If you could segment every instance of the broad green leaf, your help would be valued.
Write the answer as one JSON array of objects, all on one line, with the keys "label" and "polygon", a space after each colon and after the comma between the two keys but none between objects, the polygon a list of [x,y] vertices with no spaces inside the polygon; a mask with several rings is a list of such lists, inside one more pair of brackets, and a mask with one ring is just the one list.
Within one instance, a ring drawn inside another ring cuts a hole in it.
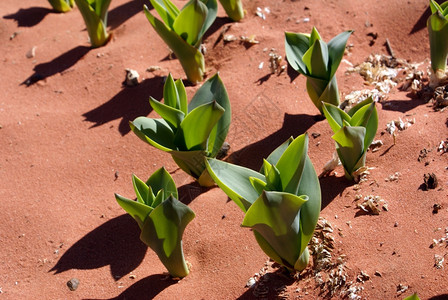
[{"label": "broad green leaf", "polygon": [[252,186],[250,178],[252,177],[266,182],[265,176],[253,170],[214,159],[208,158],[206,161],[206,166],[209,173],[213,179],[222,190],[240,207],[243,212],[246,212],[253,202],[259,197],[258,193]]},{"label": "broad green leaf", "polygon": [[337,106],[339,105],[339,92],[336,78],[337,77],[333,76],[330,81],[322,80],[317,78],[311,77],[307,77],[306,86],[309,97],[322,114],[322,102],[329,103],[333,104]]},{"label": "broad green leaf", "polygon": [[133,186],[137,197],[137,201],[141,203],[152,207],[152,206],[154,199],[154,195],[153,193],[147,185],[135,175],[133,175],[132,178]]},{"label": "broad green leaf", "polygon": [[316,40],[305,53],[302,58],[308,70],[309,76],[316,78],[328,80],[330,79],[328,67],[328,49],[326,44],[321,40]]},{"label": "broad green leaf", "polygon": [[349,115],[335,105],[328,103],[322,102],[322,109],[327,120],[333,132],[336,132],[342,128],[344,119],[346,122],[350,122],[351,118]]},{"label": "broad green leaf", "polygon": [[[290,144],[294,141],[293,137],[291,137],[273,151],[265,160],[271,164],[274,165],[276,165],[278,161],[285,151]],[[264,167],[262,166],[260,173],[264,174]]]},{"label": "broad green leaf", "polygon": [[378,116],[377,111],[375,106],[375,102],[372,101],[371,103],[366,105],[358,110],[353,116],[350,122],[351,126],[361,126],[366,128],[366,132],[364,140],[364,151],[367,151],[367,149],[370,145],[375,137],[377,131],[378,125]]},{"label": "broad green leaf", "polygon": [[199,48],[202,41],[202,38],[206,32],[214,22],[216,18],[218,9],[218,5],[216,0],[200,0],[206,5],[207,9],[207,13],[206,18],[200,31],[198,35],[198,37],[197,41],[195,45],[196,48]]},{"label": "broad green leaf", "polygon": [[169,195],[166,195],[163,189],[159,190],[154,200],[152,207],[154,207],[154,208],[160,205]]},{"label": "broad green leaf", "polygon": [[259,195],[260,194],[264,191],[262,190],[266,190],[267,183],[264,181],[258,178],[253,177],[249,177],[249,180],[252,186],[256,191]]},{"label": "broad green leaf", "polygon": [[420,299],[417,294],[418,293],[414,293],[414,294],[403,299],[404,300],[420,300]]},{"label": "broad green leaf", "polygon": [[304,270],[308,265],[309,263],[309,256],[310,256],[308,248],[306,246],[302,253],[299,257],[294,265],[294,269],[300,271]]},{"label": "broad green leaf", "polygon": [[310,47],[309,35],[299,33],[285,32],[285,49],[286,57],[288,62],[295,70],[304,75],[309,75],[306,65],[303,60],[303,56]]},{"label": "broad green leaf", "polygon": [[[427,22],[427,26],[429,34],[430,46],[431,66],[435,74],[439,70],[445,72],[448,50],[448,21],[439,8],[441,7],[437,7],[437,11],[434,11],[432,15],[428,18]],[[432,4],[436,4],[435,2]]]},{"label": "broad green leaf", "polygon": [[[153,193],[157,194],[160,190],[164,190],[165,196],[166,197],[170,196],[171,194],[174,198],[178,199],[178,192],[174,181],[171,176],[166,170],[164,166],[153,173],[146,183],[147,186],[151,186]],[[165,200],[164,198],[162,201]]]},{"label": "broad green leaf", "polygon": [[111,1],[112,0],[94,0],[95,6],[95,11],[96,13],[104,23],[105,27],[107,26],[107,21],[108,9],[110,5]]},{"label": "broad green leaf", "polygon": [[204,158],[208,154],[203,151],[199,150],[195,151],[171,151],[170,153],[178,166],[188,174],[192,176],[197,180],[201,176],[205,168]]},{"label": "broad green leaf", "polygon": [[132,122],[130,124],[131,129],[139,138],[153,146],[161,150],[168,152],[176,148],[173,142],[174,138],[174,134],[172,130],[168,124],[162,119],[154,119],[143,117],[138,117]]},{"label": "broad green leaf", "polygon": [[282,180],[280,172],[274,164],[269,167],[266,166],[270,164],[265,160],[264,161],[264,169],[267,170],[267,174],[265,174],[267,185],[266,184],[266,189],[272,191],[278,191],[282,190]]},{"label": "broad green leaf", "polygon": [[115,197],[119,205],[130,215],[136,220],[138,224],[141,229],[143,228],[143,225],[148,215],[152,212],[153,208],[139,202],[128,199],[118,194],[115,194]]},{"label": "broad green leaf", "polygon": [[228,17],[232,19],[233,21],[237,22],[244,18],[244,11],[243,7],[242,2],[241,0],[220,0],[220,2],[224,9]]},{"label": "broad green leaf", "polygon": [[437,12],[438,11],[442,11],[442,9],[440,5],[436,2],[434,0],[430,0],[430,5],[431,13],[433,14]]},{"label": "broad green leaf", "polygon": [[299,214],[301,206],[308,200],[307,196],[297,196],[289,193],[279,192],[269,192],[265,191],[252,205],[246,212],[242,225],[244,227],[250,227],[259,233],[279,256],[292,267],[300,256],[301,243],[300,234],[300,221]]},{"label": "broad green leaf", "polygon": [[207,149],[210,153],[209,157],[215,157],[221,148],[226,138],[231,122],[231,108],[229,98],[223,82],[217,73],[205,82],[197,92],[196,92],[188,106],[188,111],[191,111],[201,105],[215,101],[225,110],[222,116],[216,124],[209,136]]},{"label": "broad green leaf", "polygon": [[276,166],[279,171],[281,179],[282,191],[296,195],[298,191],[298,187],[301,178],[308,149],[308,134],[302,134],[295,139],[288,147],[280,158]]},{"label": "broad green leaf", "polygon": [[198,0],[192,0],[181,10],[179,15],[176,18],[173,24],[173,30],[184,40],[191,45],[195,45],[198,40],[199,34],[206,19],[208,10],[205,4]]},{"label": "broad green leaf", "polygon": [[177,90],[177,86],[174,81],[172,76],[170,72],[167,78],[164,85],[163,91],[163,95],[164,101],[166,105],[176,109],[180,109],[180,102],[179,95]]},{"label": "broad green leaf", "polygon": [[180,125],[185,141],[186,146],[188,150],[205,150],[207,146],[207,143],[210,133],[218,121],[224,113],[224,109],[215,101],[199,106],[189,112]]},{"label": "broad green leaf", "polygon": [[[168,12],[170,13],[174,20],[178,15],[179,15],[180,11],[170,0],[162,0],[163,3]],[[157,1],[162,1],[160,0]]]},{"label": "broad green leaf", "polygon": [[181,110],[172,107],[158,101],[151,97],[149,101],[152,108],[170,125],[173,130],[176,130],[184,119],[185,115]]},{"label": "broad green leaf", "polygon": [[103,16],[98,15],[94,8],[85,0],[75,0],[76,4],[78,7],[82,15],[85,22],[90,39],[91,44],[94,48],[103,46],[107,42],[109,38],[107,31],[107,23],[106,16],[107,10],[110,0],[106,1],[101,1],[102,5],[101,7],[100,14],[105,9],[104,19],[100,18]]},{"label": "broad green leaf", "polygon": [[344,54],[347,41],[353,31],[349,30],[351,31],[346,31],[339,34],[335,37],[328,43],[329,66],[330,75],[329,73],[329,78],[331,78],[336,75],[335,74],[338,68]]},{"label": "broad green leaf", "polygon": [[366,130],[364,127],[349,127],[345,126],[332,136],[332,137],[336,142],[338,146],[337,149],[340,160],[343,165],[345,170],[351,175],[355,170],[354,168],[364,153],[364,141]]},{"label": "broad green leaf", "polygon": [[159,258],[173,277],[185,277],[189,272],[188,268],[185,262],[182,246],[182,239],[183,233],[188,223],[192,221],[195,216],[194,212],[187,206],[170,196],[152,211],[146,220],[144,224],[140,238],[146,244],[155,251]]},{"label": "broad green leaf", "polygon": [[313,235],[319,216],[321,208],[321,190],[319,180],[310,158],[307,155],[299,185],[297,195],[308,195],[308,201],[301,207],[300,214],[300,220],[301,248],[301,252],[303,252],[311,239]]},{"label": "broad green leaf", "polygon": [[278,263],[288,267],[288,268],[293,269],[293,267],[286,261],[282,259],[278,253],[277,253],[263,236],[255,230],[253,230],[254,235],[257,242],[260,247],[265,253],[269,257],[274,261]]},{"label": "broad green leaf", "polygon": [[175,81],[175,86],[176,84],[177,91],[179,98],[179,110],[183,112],[186,115],[188,112],[188,103],[187,96],[186,92],[185,87],[181,79],[179,79]]},{"label": "broad green leaf", "polygon": [[312,45],[318,40],[321,40],[321,37],[319,33],[315,27],[313,27],[313,28],[310,35],[309,44]]},{"label": "broad green leaf", "polygon": [[59,12],[67,12],[71,10],[73,8],[74,4],[74,0],[48,0],[51,5],[53,8],[54,9]]},{"label": "broad green leaf", "polygon": [[[359,110],[368,104],[370,104],[375,101],[373,101],[372,97],[368,97],[368,98],[358,103],[353,107],[351,108],[347,114],[348,114],[352,119],[355,114]],[[351,125],[354,126],[356,125]]]},{"label": "broad green leaf", "polygon": [[169,2],[169,0],[168,1],[156,0],[150,0],[150,2],[153,7],[161,18],[164,23],[170,28],[172,28],[175,18],[175,17],[172,13],[172,11],[168,9],[164,2]]},{"label": "broad green leaf", "polygon": [[179,60],[187,76],[188,80],[195,84],[202,81],[205,70],[204,58],[201,52],[196,48],[185,42],[178,34],[168,27],[162,22],[153,16],[145,4],[144,9],[146,17],[157,33],[174,53]]}]

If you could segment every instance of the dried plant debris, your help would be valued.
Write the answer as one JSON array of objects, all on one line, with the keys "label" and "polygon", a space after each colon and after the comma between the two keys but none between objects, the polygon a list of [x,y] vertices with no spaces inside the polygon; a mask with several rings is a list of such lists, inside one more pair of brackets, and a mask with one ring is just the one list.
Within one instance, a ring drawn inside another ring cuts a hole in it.
[{"label": "dried plant debris", "polygon": [[401,294],[408,290],[409,288],[409,286],[405,285],[400,283],[400,284],[397,285],[397,294]]},{"label": "dried plant debris", "polygon": [[447,153],[448,151],[448,138],[444,141],[442,140],[439,145],[437,149],[438,152]]},{"label": "dried plant debris", "polygon": [[279,74],[283,72],[286,68],[286,64],[283,64],[283,61],[282,56],[277,54],[275,48],[272,48],[269,54],[269,65],[271,74]]},{"label": "dried plant debris", "polygon": [[378,149],[384,145],[382,141],[383,140],[373,140],[371,144],[368,149],[373,153],[378,151],[380,150]]},{"label": "dried plant debris", "polygon": [[428,173],[424,174],[424,187],[426,190],[433,189],[437,188],[438,184],[438,180],[436,175],[433,173]]},{"label": "dried plant debris", "polygon": [[263,10],[261,7],[257,7],[256,9],[256,13],[255,13],[256,15],[264,20],[266,19],[266,15],[270,14],[270,9],[267,7],[266,6]]},{"label": "dried plant debris", "polygon": [[334,151],[333,154],[332,159],[327,162],[324,166],[322,171],[319,176],[319,178],[321,178],[330,174],[337,166],[341,164],[337,151]]},{"label": "dried plant debris", "polygon": [[357,204],[357,208],[359,208],[365,212],[370,213],[374,215],[379,215],[382,210],[384,211],[388,211],[388,205],[386,201],[380,197],[378,196],[369,195],[364,197],[360,196],[355,197],[360,199],[358,201],[362,199],[362,202],[358,202]]},{"label": "dried plant debris", "polygon": [[135,86],[139,84],[139,75],[137,71],[132,69],[127,68],[126,71],[126,77],[124,83],[127,86],[131,87]]},{"label": "dried plant debris", "polygon": [[362,283],[366,281],[370,280],[370,276],[364,271],[360,271],[360,273],[357,277],[357,281]]},{"label": "dried plant debris", "polygon": [[442,109],[448,106],[448,85],[443,86],[435,87],[433,100],[434,100],[433,104],[436,109]]},{"label": "dried plant debris", "polygon": [[368,177],[369,174],[370,176],[370,172],[369,170],[373,168],[369,168],[366,166],[364,166],[360,168],[353,172],[353,178],[356,183],[361,183],[367,181]]},{"label": "dried plant debris", "polygon": [[388,178],[385,178],[385,181],[388,182],[398,181],[399,180],[399,176],[402,174],[400,172],[396,172],[393,174],[388,176]]},{"label": "dried plant debris", "polygon": [[443,268],[444,256],[443,256],[436,254],[434,256],[434,267],[438,268],[436,269],[441,269]]},{"label": "dried plant debris", "polygon": [[429,150],[425,148],[421,150],[420,151],[418,159],[419,162],[423,161],[427,156],[430,151],[431,153],[431,149],[429,149]]},{"label": "dried plant debris", "polygon": [[443,246],[448,247],[448,227],[446,227],[445,230],[445,236],[437,240],[435,239],[433,239],[432,245],[431,243],[430,248],[433,248],[437,246]]},{"label": "dried plant debris", "polygon": [[348,280],[348,274],[346,273],[345,260],[344,262],[345,256],[343,254],[336,258],[333,257],[333,253],[335,246],[334,230],[331,224],[324,218],[319,218],[314,235],[309,245],[310,254],[313,256],[313,262],[314,266],[313,270],[315,283],[321,288],[321,293],[327,293],[330,297],[338,294],[342,298],[347,297],[350,299],[361,299],[358,293],[363,290],[363,287],[356,286],[353,282]]}]

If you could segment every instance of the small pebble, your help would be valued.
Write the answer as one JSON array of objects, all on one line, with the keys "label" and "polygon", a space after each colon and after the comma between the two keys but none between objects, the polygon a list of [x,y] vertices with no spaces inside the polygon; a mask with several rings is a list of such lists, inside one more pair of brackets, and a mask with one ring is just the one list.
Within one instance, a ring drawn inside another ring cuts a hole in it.
[{"label": "small pebble", "polygon": [[71,278],[73,279],[70,279],[67,283],[68,288],[72,291],[74,291],[78,288],[79,284],[79,279],[75,278]]}]

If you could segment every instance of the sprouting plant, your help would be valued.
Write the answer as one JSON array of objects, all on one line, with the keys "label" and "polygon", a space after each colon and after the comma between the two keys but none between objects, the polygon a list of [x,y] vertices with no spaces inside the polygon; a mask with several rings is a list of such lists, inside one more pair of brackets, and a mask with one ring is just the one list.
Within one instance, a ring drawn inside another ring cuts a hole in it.
[{"label": "sprouting plant", "polygon": [[295,139],[291,138],[276,149],[264,161],[260,172],[214,159],[207,159],[207,169],[220,188],[246,213],[241,226],[252,228],[256,239],[262,250],[273,260],[291,270],[302,270],[308,265],[309,255],[307,246],[312,236],[319,217],[321,202],[320,183],[307,152],[308,148],[308,136],[304,134]]},{"label": "sprouting plant", "polygon": [[108,10],[111,0],[75,0],[76,4],[78,7],[82,15],[86,25],[91,45],[94,48],[100,47],[106,44],[109,40],[110,36],[107,32],[107,20]]},{"label": "sprouting plant", "polygon": [[242,2],[241,0],[220,0],[220,2],[224,9],[227,15],[234,21],[240,21],[244,16],[244,11],[243,7]]},{"label": "sprouting plant", "polygon": [[178,196],[178,192],[172,177],[163,167],[158,170],[148,179],[146,183],[134,175],[132,179],[135,192],[137,197],[136,201],[128,199],[115,193],[115,198],[120,206],[136,220],[141,230],[140,239],[156,253],[161,261],[169,272],[171,276],[181,278],[187,276],[189,271],[183,255],[182,239],[183,233],[186,227],[194,218],[195,214],[188,206],[177,200]]},{"label": "sprouting plant", "polygon": [[420,300],[420,299],[417,294],[418,293],[416,293],[412,294],[412,295],[405,298],[402,300]]},{"label": "sprouting plant", "polygon": [[74,0],[48,0],[51,5],[53,8],[55,10],[59,12],[67,12],[71,10],[73,8],[74,4]]},{"label": "sprouting plant", "polygon": [[448,1],[445,2],[439,5],[436,1],[430,0],[431,15],[427,21],[427,26],[429,33],[430,47],[431,65],[433,72],[431,80],[431,85],[438,86],[440,82],[447,78],[445,70],[447,61],[448,49]]},{"label": "sprouting plant", "polygon": [[195,84],[203,80],[205,69],[204,57],[200,50],[200,46],[202,42],[202,37],[215,20],[217,12],[217,4],[216,0],[191,0],[180,10],[169,0],[150,0],[152,5],[159,15],[162,21],[153,16],[145,4],[144,11],[148,20],[158,34],[170,48],[179,60],[186,74],[189,81]]},{"label": "sprouting plant", "polygon": [[327,45],[321,38],[316,28],[313,27],[311,34],[285,32],[285,46],[287,61],[295,70],[307,77],[306,86],[308,94],[314,104],[322,114],[322,102],[339,105],[339,92],[335,74],[342,59],[347,41],[353,31],[346,31],[336,36]]},{"label": "sprouting plant", "polygon": [[226,90],[218,74],[207,80],[198,90],[188,105],[185,88],[181,80],[174,81],[170,73],[165,83],[163,92],[164,104],[150,97],[150,105],[163,119],[156,119],[144,117],[139,117],[130,123],[131,130],[142,140],[159,149],[170,153],[180,168],[193,177],[203,186],[210,186],[215,185],[205,168],[204,157],[216,157],[224,142],[230,125],[231,115],[230,104]]},{"label": "sprouting plant", "polygon": [[367,150],[374,138],[378,127],[378,116],[374,101],[370,97],[355,106],[346,113],[338,107],[332,104],[327,103],[323,103],[323,112],[330,126],[334,133],[332,137],[336,142],[336,149],[340,160],[344,168],[346,178],[353,180],[356,171],[365,165]]}]

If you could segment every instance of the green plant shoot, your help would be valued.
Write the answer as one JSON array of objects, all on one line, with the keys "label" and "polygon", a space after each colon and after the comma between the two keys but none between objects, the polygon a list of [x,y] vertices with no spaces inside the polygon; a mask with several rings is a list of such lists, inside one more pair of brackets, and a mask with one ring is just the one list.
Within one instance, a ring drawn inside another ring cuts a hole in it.
[{"label": "green plant shoot", "polygon": [[170,153],[180,168],[193,177],[203,186],[213,186],[214,182],[207,173],[205,166],[204,157],[216,157],[224,142],[230,125],[231,115],[231,110],[227,92],[218,74],[208,79],[196,93],[188,105],[185,88],[181,80],[174,81],[170,73],[165,83],[163,92],[164,104],[150,97],[150,105],[163,119],[156,119],[144,117],[139,117],[129,124],[131,129],[140,139],[161,150]]},{"label": "green plant shoot", "polygon": [[323,103],[323,112],[330,126],[334,133],[332,137],[336,142],[336,149],[340,160],[344,168],[346,178],[353,180],[355,171],[365,166],[365,162],[367,151],[375,136],[378,126],[378,116],[374,101],[370,97],[355,106],[346,113],[338,107],[332,104],[327,103]]},{"label": "green plant shoot", "polygon": [[86,25],[91,45],[94,48],[100,47],[104,45],[109,41],[110,37],[107,31],[107,20],[108,10],[111,0],[75,0],[76,4],[78,7],[82,15]]},{"label": "green plant shoot", "polygon": [[243,7],[242,2],[241,0],[220,0],[220,2],[229,18],[230,18],[234,21],[240,21],[244,16],[244,11]]},{"label": "green plant shoot", "polygon": [[420,299],[417,294],[418,293],[416,293],[412,294],[412,295],[405,298],[402,300],[420,300]]},{"label": "green plant shoot", "polygon": [[191,83],[196,84],[203,80],[205,69],[205,64],[203,55],[199,49],[202,41],[202,37],[213,23],[216,17],[217,11],[217,4],[216,0],[191,0],[180,10],[169,0],[150,0],[152,5],[159,15],[162,21],[154,17],[146,5],[144,7],[145,15],[156,32],[170,48],[179,60],[187,76],[187,78]]},{"label": "green plant shoot", "polygon": [[313,27],[311,34],[285,32],[285,47],[287,60],[291,67],[303,75],[307,77],[306,86],[308,94],[314,104],[322,114],[322,102],[329,103],[339,106],[339,97],[340,97],[336,78],[335,74],[342,59],[347,41],[353,31],[346,31],[336,36],[327,45],[321,38],[316,28]]},{"label": "green plant shoot", "polygon": [[433,0],[430,0],[431,15],[427,21],[427,26],[429,33],[431,63],[431,65],[433,72],[431,75],[431,86],[438,86],[440,82],[447,78],[445,69],[446,69],[448,50],[448,0],[440,5]]},{"label": "green plant shoot", "polygon": [[146,183],[139,179],[137,176],[133,175],[133,185],[137,197],[136,201],[128,199],[115,193],[115,198],[120,206],[136,220],[141,230],[140,239],[156,253],[161,261],[169,272],[171,276],[181,278],[187,276],[189,271],[183,255],[182,239],[183,233],[186,227],[194,218],[195,214],[188,206],[177,200],[178,196],[177,189],[173,180],[169,173],[163,167],[152,174]]},{"label": "green plant shoot", "polygon": [[280,146],[264,161],[260,172],[214,159],[207,159],[207,169],[220,188],[246,213],[241,226],[252,228],[256,239],[262,250],[273,260],[291,270],[302,270],[308,265],[309,255],[307,246],[312,236],[319,217],[321,205],[321,194],[319,181],[307,152],[308,148],[308,136],[304,134],[295,139],[291,138]]},{"label": "green plant shoot", "polygon": [[59,12],[67,12],[71,10],[73,8],[74,4],[74,0],[48,0],[49,4],[50,3],[54,10],[58,11]]}]

